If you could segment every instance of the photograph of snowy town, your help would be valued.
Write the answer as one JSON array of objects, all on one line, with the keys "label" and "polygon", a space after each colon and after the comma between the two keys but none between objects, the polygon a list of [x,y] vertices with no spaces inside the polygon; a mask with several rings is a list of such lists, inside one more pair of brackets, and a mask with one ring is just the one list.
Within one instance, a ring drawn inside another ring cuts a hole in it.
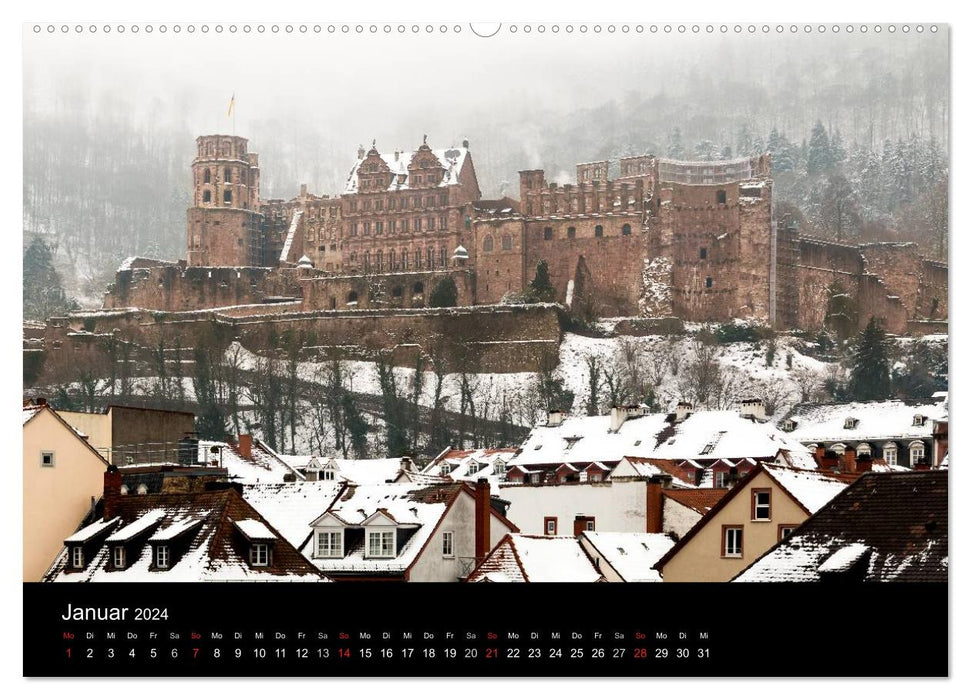
[{"label": "photograph of snowy town", "polygon": [[489,39],[471,30],[330,32],[324,27],[291,34],[155,32],[112,36],[25,31],[23,222],[23,582],[584,582],[947,582],[948,572],[948,293],[949,63],[947,27],[910,32],[652,34],[639,24],[604,32],[504,28]]}]

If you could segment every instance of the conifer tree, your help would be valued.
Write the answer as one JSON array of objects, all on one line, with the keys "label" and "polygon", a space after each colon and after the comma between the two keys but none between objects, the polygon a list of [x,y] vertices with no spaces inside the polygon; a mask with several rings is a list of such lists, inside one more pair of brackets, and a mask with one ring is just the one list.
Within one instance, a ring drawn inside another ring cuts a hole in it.
[{"label": "conifer tree", "polygon": [[855,399],[864,401],[886,399],[891,394],[891,377],[888,340],[885,332],[875,318],[872,316],[865,329],[860,334],[853,355],[849,386],[850,395]]},{"label": "conifer tree", "polygon": [[429,297],[429,306],[434,308],[451,307],[456,306],[458,293],[454,280],[449,276],[441,279],[436,283]]}]

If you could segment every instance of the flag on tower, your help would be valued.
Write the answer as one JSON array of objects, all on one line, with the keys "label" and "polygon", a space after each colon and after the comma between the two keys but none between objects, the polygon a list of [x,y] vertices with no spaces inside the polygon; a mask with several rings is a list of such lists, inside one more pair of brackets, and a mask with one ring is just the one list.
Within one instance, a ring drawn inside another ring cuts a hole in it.
[{"label": "flag on tower", "polygon": [[229,105],[227,116],[231,116],[234,108],[235,100],[235,93],[233,93]]}]

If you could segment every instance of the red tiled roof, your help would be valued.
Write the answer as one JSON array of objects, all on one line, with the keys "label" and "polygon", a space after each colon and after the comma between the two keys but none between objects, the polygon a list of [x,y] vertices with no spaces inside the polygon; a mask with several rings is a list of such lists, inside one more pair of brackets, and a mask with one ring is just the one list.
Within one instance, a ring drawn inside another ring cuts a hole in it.
[{"label": "red tiled roof", "polygon": [[699,488],[695,489],[663,489],[663,495],[703,515],[713,507],[728,493],[728,489],[712,488]]}]

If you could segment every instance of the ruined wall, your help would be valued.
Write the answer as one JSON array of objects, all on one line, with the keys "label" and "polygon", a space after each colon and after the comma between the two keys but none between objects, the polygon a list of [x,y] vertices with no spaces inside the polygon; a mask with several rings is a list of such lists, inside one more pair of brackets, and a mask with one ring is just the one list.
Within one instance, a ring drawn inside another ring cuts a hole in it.
[{"label": "ruined wall", "polygon": [[187,210],[187,236],[188,244],[187,261],[190,266],[234,266],[263,264],[263,216],[256,212],[240,209],[194,207]]},{"label": "ruined wall", "polygon": [[917,243],[875,243],[860,246],[867,271],[879,277],[892,295],[898,296],[910,318],[927,319],[942,319],[947,317],[947,264],[926,260],[919,253]]},{"label": "ruined wall", "polygon": [[541,260],[548,261],[551,282],[555,288],[558,302],[565,302],[568,284],[574,276],[579,260],[582,256],[590,275],[591,286],[586,290],[592,311],[599,316],[624,316],[637,314],[640,294],[644,252],[641,228],[642,216],[639,212],[622,213],[542,220],[529,220],[526,225],[525,285],[529,285]]},{"label": "ruined wall", "polygon": [[525,258],[524,222],[521,216],[516,215],[508,218],[475,219],[473,226],[473,242],[469,251],[471,259],[476,271],[476,303],[487,304],[498,303],[508,292],[521,292],[528,284],[524,262]]},{"label": "ruined wall", "polygon": [[429,297],[438,282],[445,277],[450,277],[454,280],[458,294],[456,306],[471,306],[476,304],[476,278],[471,270],[464,268],[455,268],[450,270],[437,270],[364,275],[326,276],[306,277],[300,280],[303,301],[302,310],[383,309],[423,308],[428,305]]},{"label": "ruined wall", "polygon": [[394,350],[393,360],[399,365],[412,365],[419,350],[428,352],[438,345],[449,348],[450,371],[505,372],[537,371],[550,356],[556,356],[560,338],[559,308],[553,304],[522,306],[487,306],[472,308],[286,312],[235,317],[210,310],[171,313],[134,310],[74,314],[48,325],[45,341],[48,356],[69,362],[72,353],[93,353],[109,335],[132,342],[145,351],[158,346],[171,347],[177,338],[184,349],[208,342],[226,343],[237,338],[246,348],[258,353],[272,351],[287,333],[296,338],[304,349],[304,359],[323,358],[337,350],[348,357],[367,358],[379,349]]}]

